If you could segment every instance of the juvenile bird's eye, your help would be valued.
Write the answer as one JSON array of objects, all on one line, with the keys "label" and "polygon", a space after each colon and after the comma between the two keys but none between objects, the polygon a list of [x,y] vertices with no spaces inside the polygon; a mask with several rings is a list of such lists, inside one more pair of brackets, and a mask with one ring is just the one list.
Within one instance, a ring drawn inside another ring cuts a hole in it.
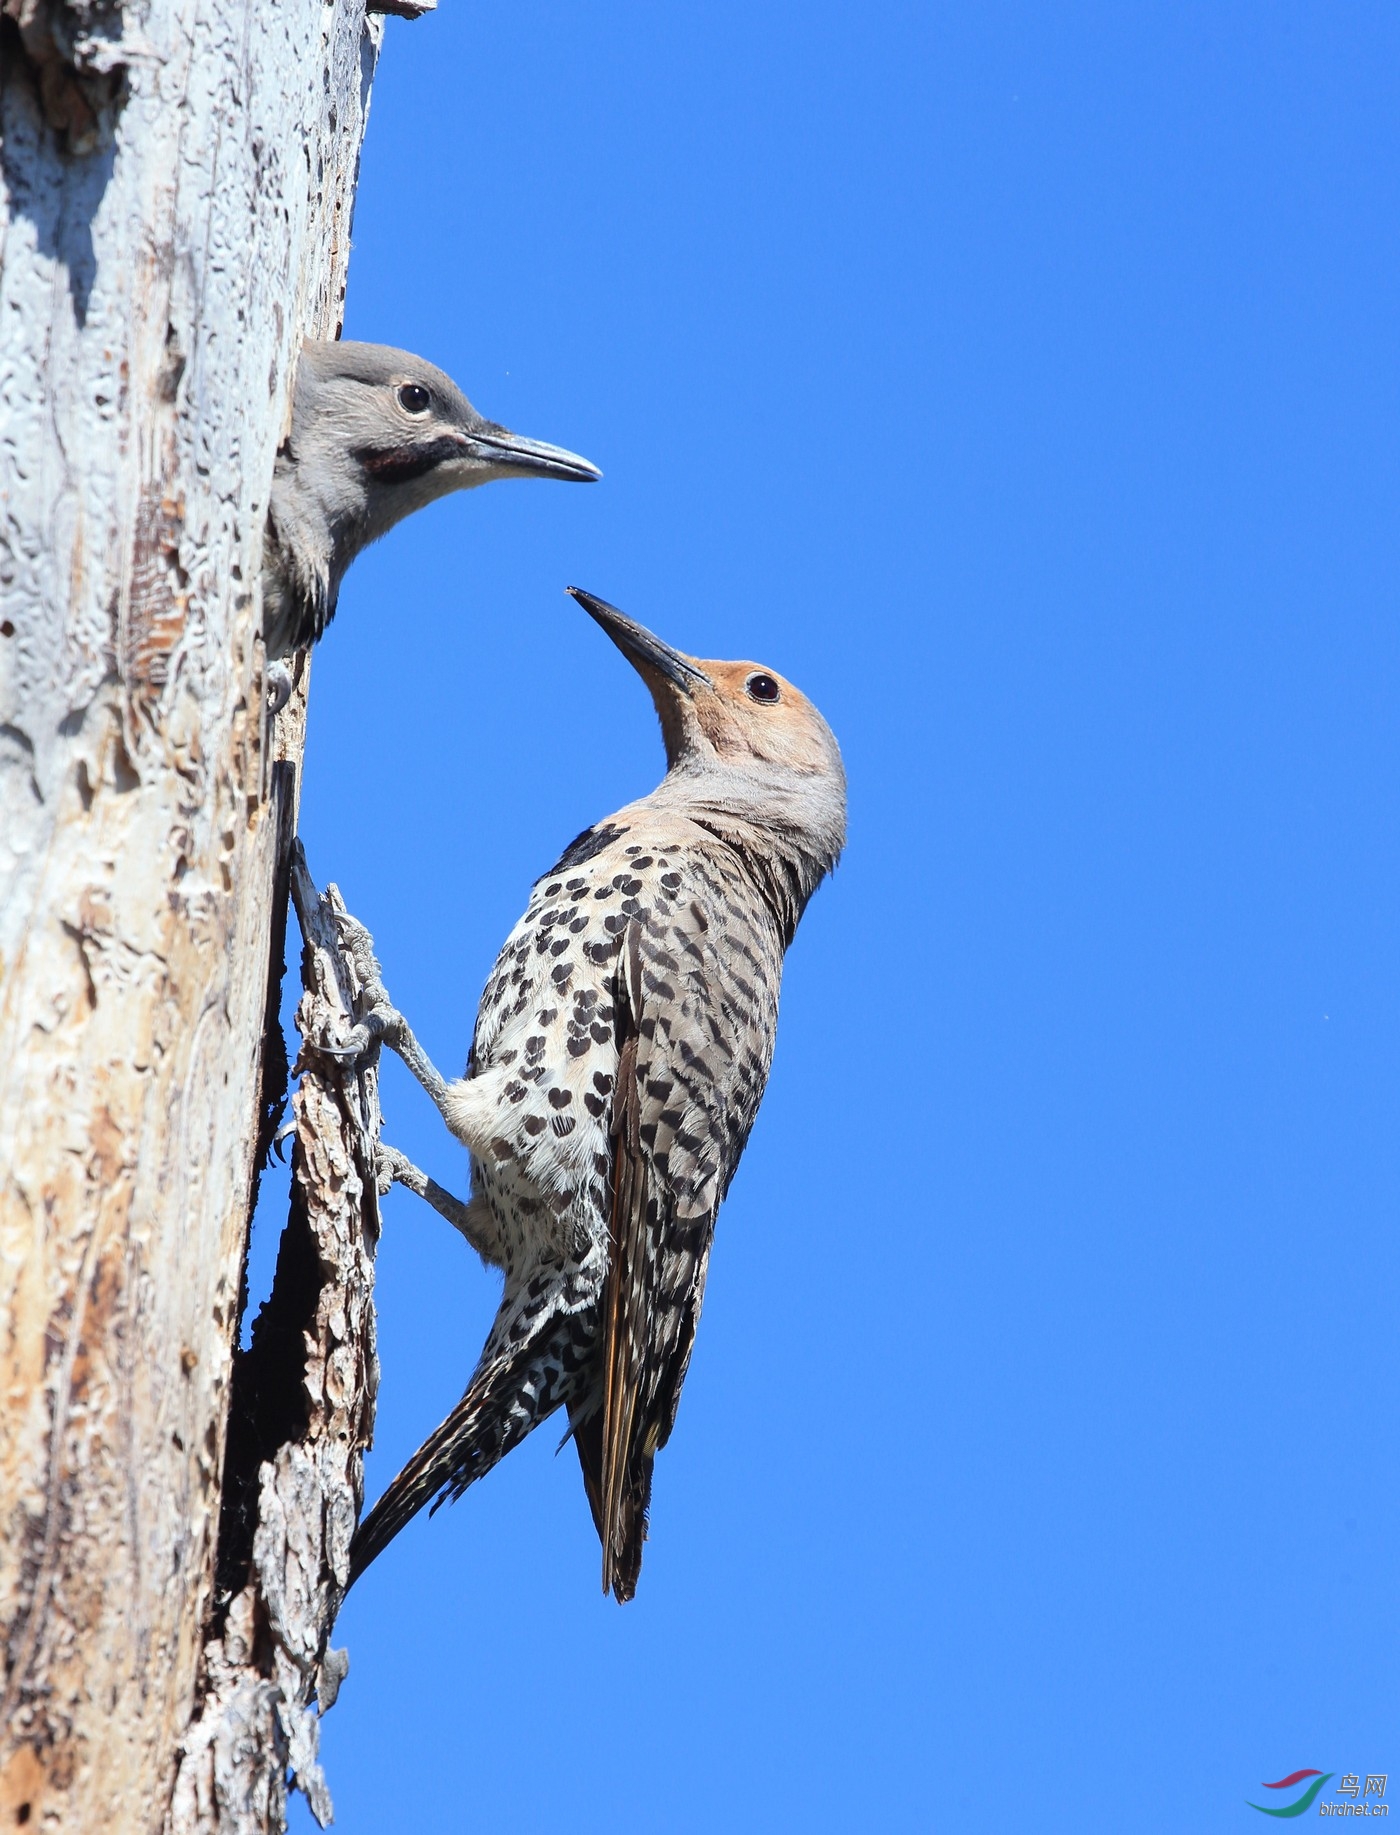
[{"label": "juvenile bird's eye", "polygon": [[761,703],[770,704],[777,703],[780,699],[781,693],[779,683],[771,676],[762,672],[751,675],[745,682],[745,689],[750,698]]},{"label": "juvenile bird's eye", "polygon": [[400,386],[397,392],[399,403],[406,412],[416,415],[426,412],[430,405],[431,399],[429,391],[421,385],[413,383],[407,383]]}]

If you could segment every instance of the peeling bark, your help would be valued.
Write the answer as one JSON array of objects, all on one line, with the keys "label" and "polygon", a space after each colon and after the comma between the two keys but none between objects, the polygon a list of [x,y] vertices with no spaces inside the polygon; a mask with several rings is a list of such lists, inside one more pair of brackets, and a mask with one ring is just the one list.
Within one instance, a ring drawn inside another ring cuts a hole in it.
[{"label": "peeling bark", "polygon": [[[192,1723],[206,1728],[216,1665],[198,1682],[212,1591],[231,1359],[253,1170],[277,860],[293,803],[302,729],[295,704],[267,731],[257,586],[267,499],[299,341],[339,329],[358,155],[381,28],[359,0],[0,0],[0,1389],[0,1825],[155,1833],[171,1811],[177,1757]],[[224,1661],[236,1668],[240,1636],[259,1653],[258,1697],[277,1719],[298,1776],[316,1778],[306,1676],[323,1657],[296,1589],[322,1601],[305,1565],[322,1533],[337,1575],[364,1412],[344,1363],[369,1318],[356,1312],[338,1349],[329,1317],[305,1371],[329,1396],[320,1440],[270,1467],[254,1537],[258,1593],[240,1588],[217,1629]],[[266,1791],[264,1828],[277,1827],[281,1787],[255,1753],[248,1760],[250,1802]],[[350,1188],[364,1173],[306,1137],[302,1162]],[[300,1515],[340,1485],[322,1527]]]},{"label": "peeling bark", "polygon": [[379,1135],[377,1057],[349,1071],[317,1053],[317,1042],[344,1037],[355,1018],[355,973],[340,951],[334,916],[344,909],[335,886],[318,897],[297,847],[292,866],[292,893],[303,933],[300,1080],[292,1102],[295,1128],[291,1217],[281,1242],[273,1291],[254,1324],[250,1349],[237,1355],[219,1551],[218,1630],[206,1649],[203,1701],[184,1743],[167,1835],[255,1835],[285,1826],[288,1771],[323,1827],[331,1820],[331,1799],[317,1758],[318,1712],[329,1708],[348,1668],[347,1653],[328,1649],[328,1636],[349,1579],[349,1546],[363,1498],[362,1457],[371,1439],[378,1380],[372,1291],[379,1223],[374,1157]]}]

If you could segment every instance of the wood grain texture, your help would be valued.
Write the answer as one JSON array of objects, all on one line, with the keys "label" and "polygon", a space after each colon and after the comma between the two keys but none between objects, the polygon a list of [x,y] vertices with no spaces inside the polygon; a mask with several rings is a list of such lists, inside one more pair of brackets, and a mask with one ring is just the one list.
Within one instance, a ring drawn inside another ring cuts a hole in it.
[{"label": "wood grain texture", "polygon": [[381,26],[358,0],[133,0],[100,9],[106,39],[92,55],[122,76],[109,92],[88,86],[95,121],[80,141],[56,124],[34,56],[14,53],[23,23],[81,20],[84,7],[24,4],[0,20],[0,1568],[4,1692],[0,1734],[0,1820],[40,1828],[158,1830],[169,1812],[177,1748],[193,1712],[217,1526],[225,1408],[257,1114],[276,823],[268,790],[275,749],[297,761],[300,726],[283,716],[274,749],[265,721],[257,591],[264,514],[300,338],[335,335],[341,313],[355,176]]}]

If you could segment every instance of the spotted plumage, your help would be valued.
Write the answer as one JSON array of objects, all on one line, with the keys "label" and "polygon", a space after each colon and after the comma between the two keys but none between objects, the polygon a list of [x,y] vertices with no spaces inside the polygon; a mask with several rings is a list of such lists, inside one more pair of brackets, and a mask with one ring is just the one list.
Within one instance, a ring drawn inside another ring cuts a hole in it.
[{"label": "spotted plumage", "polygon": [[[669,1438],[693,1344],[717,1213],[751,1130],[771,1066],[783,955],[811,892],[834,863],[844,839],[844,779],[836,745],[820,716],[791,686],[752,665],[695,663],[591,596],[577,595],[644,675],[658,704],[671,768],[659,789],[580,836],[539,881],[482,994],[466,1078],[443,1083],[380,991],[367,1029],[404,1053],[471,1154],[473,1201],[453,1218],[506,1278],[501,1307],[463,1401],[405,1467],[359,1529],[351,1556],[357,1574],[428,1501],[457,1496],[553,1410],[566,1407],[603,1553],[603,1584],[621,1600],[633,1596],[640,1566],[655,1453]],[[394,1155],[393,1174],[423,1191],[424,1177]]]}]

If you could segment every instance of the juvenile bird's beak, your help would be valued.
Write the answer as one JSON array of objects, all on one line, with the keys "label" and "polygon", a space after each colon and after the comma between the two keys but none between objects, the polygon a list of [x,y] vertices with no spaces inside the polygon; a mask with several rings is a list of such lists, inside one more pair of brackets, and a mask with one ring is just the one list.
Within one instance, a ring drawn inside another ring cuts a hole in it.
[{"label": "juvenile bird's beak", "polygon": [[688,695],[698,686],[712,686],[709,677],[687,656],[668,645],[612,605],[579,588],[569,586],[568,591],[599,625],[634,666],[654,671]]},{"label": "juvenile bird's beak", "polygon": [[589,482],[601,479],[601,471],[585,458],[561,447],[516,435],[503,428],[489,425],[468,434],[466,442],[467,452],[490,465],[523,474],[572,481]]}]

